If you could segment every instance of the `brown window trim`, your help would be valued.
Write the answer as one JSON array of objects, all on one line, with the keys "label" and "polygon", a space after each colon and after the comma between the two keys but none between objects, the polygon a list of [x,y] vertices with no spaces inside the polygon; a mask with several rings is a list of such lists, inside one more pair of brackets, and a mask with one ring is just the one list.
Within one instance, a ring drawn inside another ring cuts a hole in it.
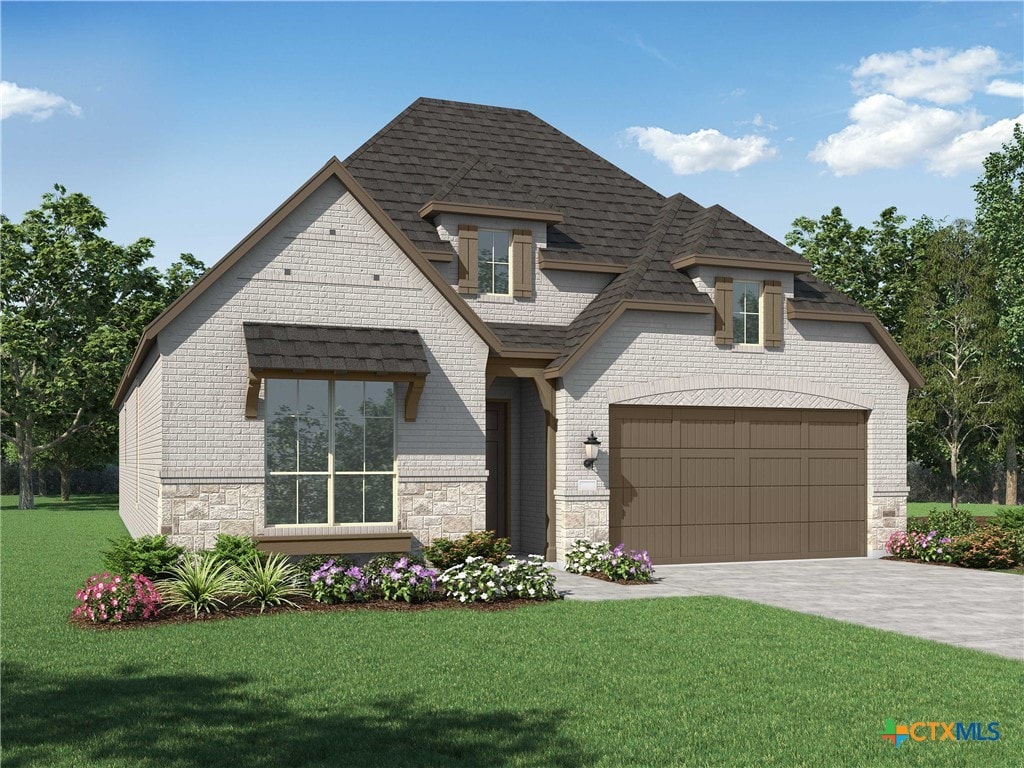
[{"label": "brown window trim", "polygon": [[260,369],[249,371],[248,383],[245,406],[245,418],[254,420],[258,415],[258,398],[262,380],[271,378],[320,380],[331,381],[383,381],[399,383],[408,383],[405,400],[404,413],[404,421],[415,422],[418,414],[418,404],[425,384],[426,374],[398,374],[358,372],[354,373],[319,371],[292,371]]},{"label": "brown window trim", "polygon": [[358,554],[384,552],[405,553],[411,551],[412,533],[403,531],[395,532],[382,532],[377,533],[310,535],[266,535],[256,536],[257,548],[263,552],[271,552],[291,555],[314,554]]}]

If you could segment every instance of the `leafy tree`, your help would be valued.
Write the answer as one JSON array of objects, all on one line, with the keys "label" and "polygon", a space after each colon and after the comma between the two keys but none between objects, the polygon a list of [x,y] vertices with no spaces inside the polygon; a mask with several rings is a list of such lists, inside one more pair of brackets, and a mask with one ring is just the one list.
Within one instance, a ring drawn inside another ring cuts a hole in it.
[{"label": "leafy tree", "polygon": [[786,236],[786,244],[800,251],[812,264],[814,274],[874,313],[897,341],[902,338],[908,306],[915,290],[916,276],[927,240],[936,229],[936,223],[924,216],[908,227],[906,217],[898,214],[895,207],[885,208],[871,228],[853,225],[838,206],[818,219],[800,217],[793,221],[793,228]]},{"label": "leafy tree", "polygon": [[[926,387],[911,394],[909,410],[911,432],[918,445],[937,445],[949,468],[951,507],[957,508],[964,466],[988,445],[999,418],[999,403],[1009,384],[998,358],[1000,339],[992,266],[969,222],[958,221],[937,231],[930,239],[919,271],[917,291],[909,306],[903,346],[925,378]],[[936,465],[936,452],[924,450],[923,460]]]},{"label": "leafy tree", "polygon": [[1002,358],[1014,380],[1007,396],[1002,403],[1002,442],[1005,449],[1006,481],[1005,504],[1016,505],[1018,482],[1017,442],[1021,439],[1024,420],[1024,127],[1016,124],[1011,141],[1003,145],[1002,151],[990,154],[984,162],[984,174],[973,187],[976,193],[978,231],[984,239],[995,268],[994,281],[999,313],[999,325],[1003,333]]},{"label": "leafy tree", "polygon": [[27,212],[20,224],[1,216],[2,238],[0,313],[4,325],[0,350],[4,402],[0,412],[3,439],[14,446],[19,465],[21,509],[34,507],[31,479],[33,464],[45,454],[70,458],[77,451],[67,442],[96,428],[104,420],[114,420],[109,403],[143,328],[168,304],[170,285],[176,290],[201,268],[201,262],[184,255],[182,264],[169,270],[171,281],[167,283],[156,268],[143,266],[151,257],[152,241],[143,237],[124,247],[99,236],[107,217],[85,196],[56,185],[53,192],[44,193],[40,208]]}]

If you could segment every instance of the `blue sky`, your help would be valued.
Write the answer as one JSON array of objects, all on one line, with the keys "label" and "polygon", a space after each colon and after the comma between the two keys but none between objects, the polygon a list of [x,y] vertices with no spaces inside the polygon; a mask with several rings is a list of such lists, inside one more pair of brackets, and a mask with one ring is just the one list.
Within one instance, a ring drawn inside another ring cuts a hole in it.
[{"label": "blue sky", "polygon": [[108,236],[120,243],[151,236],[161,268],[187,250],[212,265],[334,154],[342,159],[419,95],[527,109],[665,194],[681,191],[703,205],[721,204],[781,240],[797,215],[819,216],[838,204],[857,223],[869,224],[889,204],[909,216],[972,217],[980,159],[1008,138],[1010,127],[1024,112],[1024,22],[1021,3],[783,3],[531,4],[2,3],[2,211],[16,221],[56,182],[86,194],[109,216]]}]

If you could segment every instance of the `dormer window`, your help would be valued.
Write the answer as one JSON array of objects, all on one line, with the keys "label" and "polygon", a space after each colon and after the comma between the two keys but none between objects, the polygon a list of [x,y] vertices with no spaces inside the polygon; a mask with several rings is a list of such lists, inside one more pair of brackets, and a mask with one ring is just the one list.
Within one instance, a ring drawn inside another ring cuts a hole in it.
[{"label": "dormer window", "polygon": [[508,295],[510,284],[510,262],[509,233],[504,231],[479,230],[478,235],[478,280],[479,292],[483,294],[491,294]]},{"label": "dormer window", "polygon": [[733,282],[733,343],[743,345],[760,345],[761,284],[756,282],[737,281]]},{"label": "dormer window", "polygon": [[782,346],[783,320],[783,298],[781,282],[777,280],[754,281],[734,280],[730,277],[718,276],[715,280],[714,298],[715,302],[715,343],[724,347],[754,347],[777,348]]},{"label": "dormer window", "polygon": [[531,298],[534,292],[533,237],[529,229],[493,230],[481,229],[471,224],[459,224],[457,287],[460,293],[469,294],[512,296],[518,298]]}]

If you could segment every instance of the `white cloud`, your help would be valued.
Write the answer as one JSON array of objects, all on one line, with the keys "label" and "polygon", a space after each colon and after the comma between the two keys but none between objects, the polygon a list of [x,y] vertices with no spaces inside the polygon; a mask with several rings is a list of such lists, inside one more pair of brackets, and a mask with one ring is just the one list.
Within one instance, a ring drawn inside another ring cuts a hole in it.
[{"label": "white cloud", "polygon": [[1024,83],[1001,80],[994,80],[987,85],[986,94],[1024,100]]},{"label": "white cloud", "polygon": [[742,88],[737,88],[732,90],[729,95],[732,97],[737,98],[744,96],[746,93],[746,89],[741,87]]},{"label": "white cloud", "polygon": [[757,113],[753,118],[752,123],[755,127],[764,128],[768,130],[777,130],[777,126],[769,121],[765,120],[761,114]]},{"label": "white cloud", "polygon": [[927,167],[931,170],[946,176],[950,176],[966,170],[980,170],[987,155],[1000,150],[1002,145],[1012,140],[1014,123],[1024,124],[1024,113],[1017,117],[998,121],[984,128],[963,133],[954,138],[951,143],[935,152],[928,160]]},{"label": "white cloud", "polygon": [[631,127],[625,130],[626,136],[636,141],[639,147],[670,166],[673,172],[678,175],[696,174],[711,170],[736,171],[777,155],[777,151],[766,137],[751,135],[733,139],[713,129],[704,129],[688,134],[677,134],[658,127]]},{"label": "white cloud", "polygon": [[974,110],[957,111],[908,103],[889,94],[874,94],[856,103],[849,113],[852,124],[821,141],[809,155],[812,160],[825,163],[837,176],[853,175],[875,168],[897,168],[933,155],[963,134],[976,130],[981,127],[982,119]]},{"label": "white cloud", "polygon": [[68,100],[56,94],[33,88],[23,88],[12,82],[0,81],[0,119],[5,119],[9,117],[21,114],[29,115],[33,122],[45,120],[52,116],[56,110],[65,111],[74,116],[78,116],[81,112],[81,108]]},{"label": "white cloud", "polygon": [[1007,70],[996,50],[987,46],[979,46],[954,53],[945,48],[919,49],[873,54],[861,60],[854,72],[853,90],[860,93],[886,92],[902,99],[920,99],[939,104],[963,103],[971,98],[974,92],[983,90],[988,79]]}]

